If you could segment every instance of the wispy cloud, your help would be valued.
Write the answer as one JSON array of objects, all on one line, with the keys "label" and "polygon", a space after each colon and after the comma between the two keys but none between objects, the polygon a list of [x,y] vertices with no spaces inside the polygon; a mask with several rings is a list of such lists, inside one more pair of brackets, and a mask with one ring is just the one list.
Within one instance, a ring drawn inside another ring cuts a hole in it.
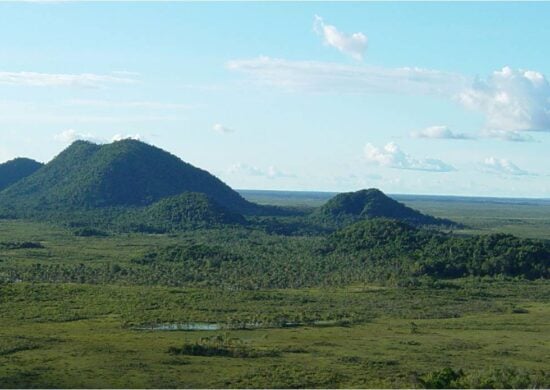
[{"label": "wispy cloud", "polygon": [[508,132],[507,136],[499,138],[511,141],[526,141],[529,137],[519,137],[518,134],[527,131],[550,131],[550,84],[542,73],[530,70],[514,70],[508,67],[494,72],[487,78],[475,78],[460,74],[428,69],[406,67],[400,68],[390,68],[361,65],[344,65],[324,62],[294,61],[264,57],[250,59],[229,61],[227,65],[228,69],[241,72],[258,84],[281,88],[295,92],[314,92],[344,94],[362,94],[387,93],[437,96],[454,102],[467,109],[482,112],[486,119],[484,132]]},{"label": "wispy cloud", "polygon": [[381,166],[398,169],[412,170],[434,172],[448,172],[456,170],[453,166],[440,160],[431,158],[423,159],[416,158],[402,151],[393,141],[384,146],[384,148],[379,148],[369,143],[366,144],[364,150],[364,155],[367,162]]},{"label": "wispy cloud", "polygon": [[195,108],[195,106],[187,104],[149,101],[123,101],[105,100],[83,99],[75,99],[67,101],[67,105],[88,107],[109,108],[118,108],[141,109],[161,110],[165,109],[174,110],[187,110]]},{"label": "wispy cloud", "polygon": [[80,74],[60,74],[32,72],[12,72],[0,71],[0,84],[16,85],[38,87],[75,87],[98,88],[110,84],[129,84],[137,82],[137,79],[128,75],[121,76],[105,74],[84,73]]},{"label": "wispy cloud", "polygon": [[338,30],[335,26],[326,24],[321,16],[315,15],[314,20],[314,30],[318,35],[322,36],[325,44],[335,48],[341,52],[349,55],[356,60],[360,60],[362,59],[367,47],[368,40],[367,36],[360,32],[358,32],[348,35]]},{"label": "wispy cloud", "polygon": [[460,140],[473,139],[474,137],[464,133],[460,133],[454,132],[446,126],[439,125],[437,126],[433,126],[417,131],[413,131],[410,135],[414,138],[442,139],[449,139]]},{"label": "wispy cloud", "polygon": [[286,178],[294,178],[297,176],[282,171],[273,166],[270,166],[266,169],[259,168],[255,166],[250,165],[243,163],[238,163],[233,165],[228,169],[228,173],[233,174],[243,174],[247,176],[265,177],[269,179]]},{"label": "wispy cloud", "polygon": [[261,56],[257,58],[230,61],[226,64],[228,69],[243,73],[259,84],[298,92],[343,93],[359,94],[370,93],[399,93],[436,95],[448,97],[457,94],[467,82],[465,77],[457,74],[420,68],[389,68],[353,65],[343,65],[334,63],[306,61],[292,61]]},{"label": "wispy cloud", "polygon": [[493,130],[487,129],[482,131],[482,135],[488,138],[500,139],[500,140],[512,142],[539,142],[535,138],[525,132],[513,131],[497,130]]},{"label": "wispy cloud", "polygon": [[212,129],[217,132],[221,134],[226,134],[235,132],[235,129],[231,128],[230,128],[219,123],[217,123],[213,125]]},{"label": "wispy cloud", "polygon": [[520,168],[509,160],[505,159],[501,159],[493,157],[488,157],[482,162],[481,166],[481,170],[485,172],[496,174],[510,175],[515,176],[521,176],[534,175]]}]

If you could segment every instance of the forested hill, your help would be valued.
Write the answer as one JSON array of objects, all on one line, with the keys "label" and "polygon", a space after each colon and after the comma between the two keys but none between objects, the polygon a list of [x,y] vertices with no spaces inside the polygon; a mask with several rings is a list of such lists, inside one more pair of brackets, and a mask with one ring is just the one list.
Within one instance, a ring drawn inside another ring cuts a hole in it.
[{"label": "forested hill", "polygon": [[373,188],[352,192],[339,194],[332,198],[324,205],[314,212],[312,216],[315,220],[326,223],[336,223],[341,225],[367,219],[378,218],[388,218],[406,222],[410,224],[418,226],[423,225],[449,226],[457,224],[449,220],[437,218],[423,214],[387,196],[379,190]]},{"label": "forested hill", "polygon": [[257,214],[268,213],[272,208],[257,205],[246,200],[219,179],[207,172],[183,161],[168,152],[142,142],[128,139],[103,145],[82,141],[75,142],[37,172],[13,185],[0,194],[0,208],[14,208],[20,210],[80,210],[109,207],[146,206],[167,197],[177,195],[183,192],[195,192],[205,194],[221,206],[233,212],[248,214]]},{"label": "forested hill", "polygon": [[175,196],[163,199],[147,207],[131,210],[119,216],[117,223],[119,229],[124,231],[158,232],[160,233],[186,230],[200,228],[208,228],[219,227],[229,225],[246,225],[246,219],[238,213],[234,213],[219,205],[203,193],[196,193],[186,192]]},{"label": "forested hill", "polygon": [[1,191],[13,184],[26,177],[32,174],[42,167],[43,164],[28,158],[17,158],[0,164],[0,191]]}]

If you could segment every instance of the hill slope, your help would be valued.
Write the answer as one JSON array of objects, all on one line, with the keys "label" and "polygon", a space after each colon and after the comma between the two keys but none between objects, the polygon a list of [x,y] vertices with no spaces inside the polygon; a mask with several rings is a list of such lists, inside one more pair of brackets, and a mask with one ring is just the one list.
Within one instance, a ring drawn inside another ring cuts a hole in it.
[{"label": "hill slope", "polygon": [[351,223],[356,221],[375,218],[388,218],[406,222],[415,225],[454,225],[452,221],[437,218],[423,214],[387,196],[378,189],[368,189],[355,192],[343,193],[335,196],[312,214],[312,218],[327,223],[333,222],[339,224]]},{"label": "hill slope", "polygon": [[163,199],[145,208],[138,209],[131,213],[126,215],[127,221],[120,220],[121,226],[129,230],[157,231],[161,232],[172,231],[178,231],[197,228],[207,228],[224,225],[234,225],[245,224],[246,220],[242,215],[231,212],[218,204],[203,193],[184,192],[184,193],[171,197]]},{"label": "hill slope", "polygon": [[6,162],[0,165],[0,191],[1,191],[20,180],[32,174],[42,167],[43,164],[28,158],[17,158]]},{"label": "hill slope", "polygon": [[264,213],[266,208],[247,201],[223,182],[206,171],[195,167],[160,149],[136,140],[122,140],[111,144],[99,145],[83,141],[76,141],[35,174],[20,181],[4,191],[0,196],[0,207],[13,205],[20,210],[80,210],[110,207],[147,206],[161,199],[185,192],[195,192],[204,193],[220,205],[234,212],[243,213]]}]

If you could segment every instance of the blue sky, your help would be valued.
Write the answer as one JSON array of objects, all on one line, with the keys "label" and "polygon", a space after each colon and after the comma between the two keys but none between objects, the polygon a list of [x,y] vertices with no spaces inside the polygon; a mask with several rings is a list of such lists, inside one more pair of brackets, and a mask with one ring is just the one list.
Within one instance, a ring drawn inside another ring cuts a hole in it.
[{"label": "blue sky", "polygon": [[391,193],[550,197],[550,84],[550,59],[545,48],[550,40],[550,3],[155,3],[136,3],[0,2],[0,162],[22,155],[46,162],[77,138],[103,142],[133,136],[170,151],[188,162],[211,171],[235,188],[346,191],[374,186]]}]

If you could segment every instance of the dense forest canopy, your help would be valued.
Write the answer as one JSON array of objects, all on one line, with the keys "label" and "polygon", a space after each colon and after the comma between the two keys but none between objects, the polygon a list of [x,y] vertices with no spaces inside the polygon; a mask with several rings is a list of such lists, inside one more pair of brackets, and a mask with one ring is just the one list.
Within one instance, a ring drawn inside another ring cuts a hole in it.
[{"label": "dense forest canopy", "polygon": [[1,191],[13,184],[26,177],[32,174],[42,167],[43,164],[28,158],[17,158],[0,164],[0,191]]},{"label": "dense forest canopy", "polygon": [[390,218],[407,222],[414,225],[425,225],[448,226],[455,224],[451,221],[430,216],[421,213],[396,201],[377,189],[373,188],[354,192],[344,193],[336,195],[314,213],[312,217],[320,221],[331,224],[331,223],[344,224],[360,220],[374,218]]},{"label": "dense forest canopy", "polygon": [[132,206],[146,206],[166,197],[173,196],[187,191],[204,193],[224,207],[238,213],[261,213],[265,208],[247,201],[223,182],[209,173],[183,161],[168,152],[139,141],[127,139],[109,144],[99,145],[84,141],[76,141],[39,171],[7,188],[0,196],[0,207],[9,208],[14,207],[21,210],[78,210],[103,207]]}]

